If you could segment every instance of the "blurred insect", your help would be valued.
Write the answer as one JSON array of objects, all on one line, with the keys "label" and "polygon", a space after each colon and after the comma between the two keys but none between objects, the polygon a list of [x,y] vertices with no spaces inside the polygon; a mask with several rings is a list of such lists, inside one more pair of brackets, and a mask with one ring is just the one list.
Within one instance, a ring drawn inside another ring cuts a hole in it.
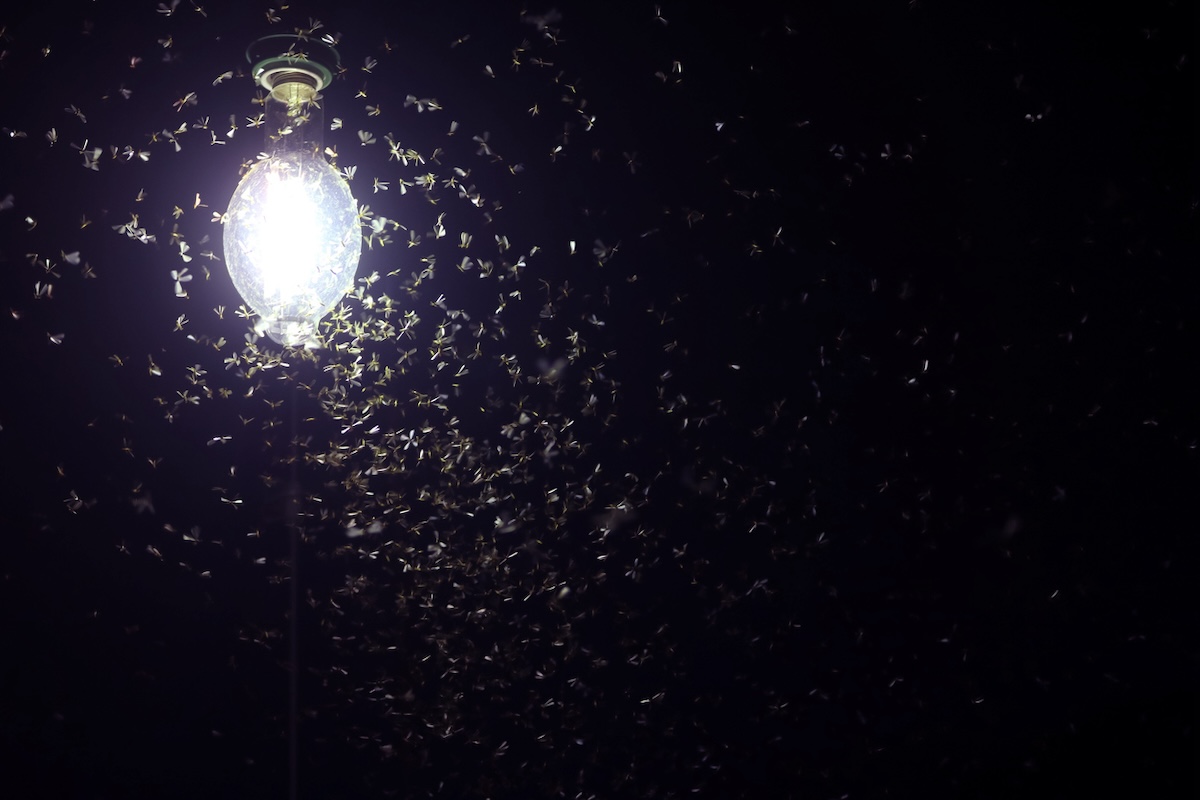
[{"label": "blurred insect", "polygon": [[435,98],[423,98],[419,99],[412,94],[406,96],[404,103],[405,109],[415,104],[419,114],[427,110],[434,111],[443,109],[440,104]]},{"label": "blurred insect", "polygon": [[92,171],[99,171],[98,160],[102,152],[101,148],[97,147],[85,151],[81,151],[83,158],[83,167]]},{"label": "blurred insect", "polygon": [[61,345],[65,337],[65,333],[59,333],[55,334],[47,333],[48,339],[50,343],[57,345]]},{"label": "blurred insect", "polygon": [[486,131],[481,135],[477,135],[473,137],[473,140],[481,146],[476,150],[476,155],[485,155],[492,156],[494,154],[489,145],[490,133]]},{"label": "blurred insect", "polygon": [[55,128],[51,128],[45,135],[46,140],[49,142],[50,146],[54,146],[58,140],[58,134]]},{"label": "blurred insect", "polygon": [[358,135],[361,145],[365,146],[367,145],[376,143],[376,139],[372,133],[363,130],[359,130]]},{"label": "blurred insect", "polygon": [[87,120],[86,116],[79,108],[72,104],[67,106],[64,110],[80,119],[80,121],[86,124]]},{"label": "blurred insect", "polygon": [[402,151],[400,142],[396,141],[390,132],[384,137],[389,149],[388,161],[396,160],[401,161],[405,159],[405,155]]},{"label": "blurred insect", "polygon": [[596,239],[594,243],[593,253],[597,260],[601,265],[605,264],[610,259],[617,254],[620,243],[609,248],[601,239]]},{"label": "blurred insect", "polygon": [[[190,282],[194,276],[190,275],[186,267],[179,270],[173,270],[169,273],[174,283],[175,296],[181,298],[187,298],[188,296],[183,284]],[[186,246],[186,242],[181,244]]]},{"label": "blurred insect", "polygon": [[163,3],[158,3],[157,13],[167,16],[173,15],[181,0],[171,0],[170,5]]},{"label": "blurred insect", "polygon": [[198,98],[196,92],[188,92],[182,97],[176,100],[173,104],[173,106],[177,112],[181,112],[186,107],[193,106],[198,103]]},{"label": "blurred insect", "polygon": [[57,278],[62,277],[59,273],[55,271],[56,264],[48,259],[43,260],[37,253],[27,255],[34,266],[40,266],[47,275],[51,275]]}]

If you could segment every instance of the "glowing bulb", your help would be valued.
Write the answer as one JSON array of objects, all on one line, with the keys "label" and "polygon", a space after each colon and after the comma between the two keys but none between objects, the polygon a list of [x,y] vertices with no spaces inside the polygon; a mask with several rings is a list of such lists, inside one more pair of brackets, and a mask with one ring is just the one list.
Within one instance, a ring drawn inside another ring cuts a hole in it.
[{"label": "glowing bulb", "polygon": [[234,284],[248,306],[258,314],[270,338],[285,345],[297,346],[313,340],[318,322],[352,288],[361,251],[360,227],[356,202],[341,175],[319,155],[306,150],[280,152],[256,164],[242,179],[230,202],[224,233],[225,261]]}]

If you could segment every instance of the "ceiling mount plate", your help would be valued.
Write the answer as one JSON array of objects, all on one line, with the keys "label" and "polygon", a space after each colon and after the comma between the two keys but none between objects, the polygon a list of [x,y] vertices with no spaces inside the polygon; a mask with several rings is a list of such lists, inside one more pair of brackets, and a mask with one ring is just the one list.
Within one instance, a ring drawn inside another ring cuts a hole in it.
[{"label": "ceiling mount plate", "polygon": [[340,56],[334,48],[322,42],[291,34],[277,34],[261,38],[252,43],[246,50],[247,61],[253,65],[252,74],[255,81],[268,90],[272,90],[284,84],[299,84],[310,87],[316,93],[329,85],[340,64]]}]

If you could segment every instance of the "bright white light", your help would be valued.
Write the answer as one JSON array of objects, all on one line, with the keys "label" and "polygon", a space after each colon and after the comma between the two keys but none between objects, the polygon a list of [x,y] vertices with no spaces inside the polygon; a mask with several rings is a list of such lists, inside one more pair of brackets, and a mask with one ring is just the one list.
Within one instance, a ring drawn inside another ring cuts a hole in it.
[{"label": "bright white light", "polygon": [[256,164],[242,179],[231,200],[223,236],[226,261],[233,282],[246,304],[262,318],[267,333],[282,345],[297,346],[313,340],[318,321],[352,288],[362,248],[357,205],[345,180],[321,156],[305,151],[278,153]]}]

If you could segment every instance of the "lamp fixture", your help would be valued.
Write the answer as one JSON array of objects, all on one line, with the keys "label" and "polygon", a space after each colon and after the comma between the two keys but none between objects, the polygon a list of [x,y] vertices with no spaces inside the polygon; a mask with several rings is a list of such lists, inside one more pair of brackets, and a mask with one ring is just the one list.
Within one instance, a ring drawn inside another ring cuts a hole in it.
[{"label": "lamp fixture", "polygon": [[243,300],[260,317],[259,328],[285,347],[315,344],[318,323],[352,287],[362,249],[358,206],[346,181],[323,155],[322,89],[329,85],[339,59],[336,50],[321,43],[286,34],[260,38],[246,49],[255,80],[268,92],[265,101],[266,158],[259,160],[242,178],[231,198],[224,228],[224,254],[230,277]]}]

